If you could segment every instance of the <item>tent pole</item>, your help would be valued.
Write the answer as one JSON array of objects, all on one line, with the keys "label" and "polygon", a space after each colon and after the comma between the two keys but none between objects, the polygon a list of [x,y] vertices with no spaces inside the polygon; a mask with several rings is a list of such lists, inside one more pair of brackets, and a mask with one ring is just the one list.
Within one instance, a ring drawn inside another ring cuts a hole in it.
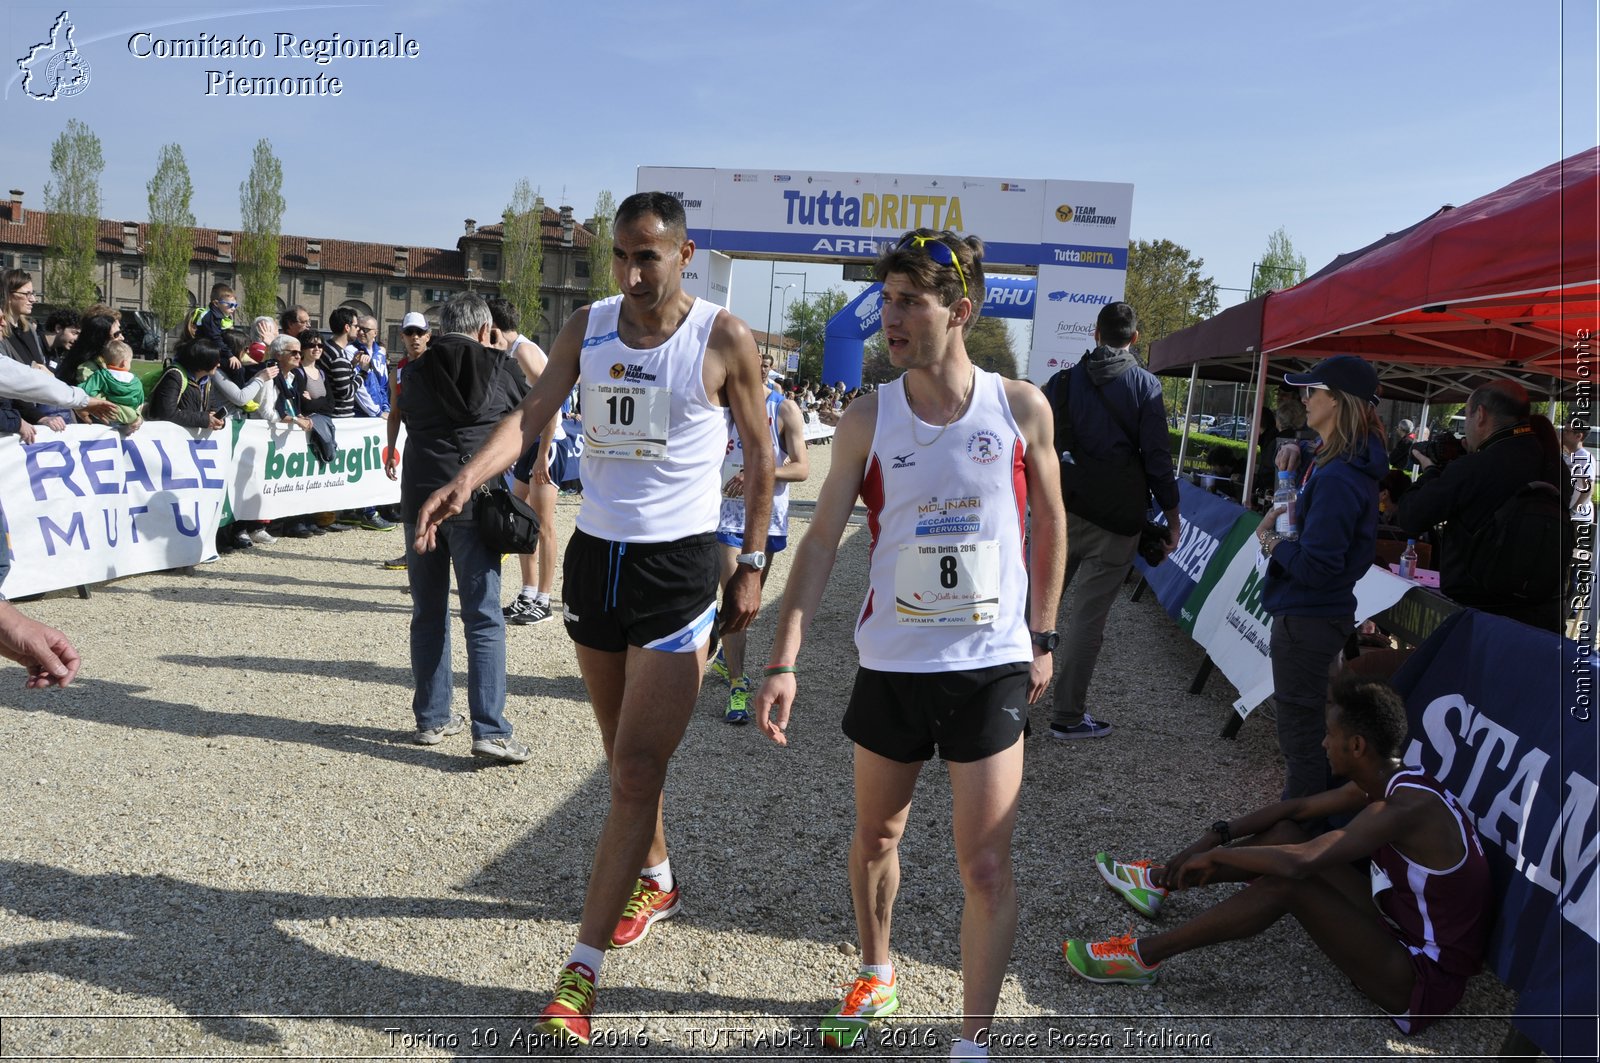
[{"label": "tent pole", "polygon": [[1184,420],[1180,443],[1177,467],[1177,471],[1180,478],[1183,474],[1184,463],[1186,454],[1192,411],[1195,385],[1197,377],[1198,363],[1191,365],[1191,372],[1188,391],[1186,398]]},{"label": "tent pole", "polygon": [[[1426,386],[1420,415],[1420,423],[1418,427],[1418,438],[1422,438],[1423,432],[1427,430],[1432,388],[1430,379]],[[1428,438],[1431,438],[1431,431],[1428,431]]]},{"label": "tent pole", "polygon": [[1247,509],[1252,508],[1251,504],[1254,497],[1254,483],[1259,447],[1257,442],[1260,428],[1260,421],[1266,393],[1267,355],[1263,350],[1259,355],[1256,371],[1252,417],[1252,427],[1247,448],[1245,475],[1241,493],[1241,500]]}]

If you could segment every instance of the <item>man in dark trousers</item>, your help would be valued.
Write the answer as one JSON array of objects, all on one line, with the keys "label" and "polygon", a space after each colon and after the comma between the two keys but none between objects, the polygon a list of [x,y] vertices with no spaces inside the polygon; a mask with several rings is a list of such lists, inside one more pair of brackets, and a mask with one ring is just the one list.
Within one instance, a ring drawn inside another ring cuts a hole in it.
[{"label": "man in dark trousers", "polygon": [[1068,521],[1067,586],[1080,576],[1068,610],[1058,655],[1063,667],[1055,687],[1050,734],[1056,740],[1093,739],[1110,735],[1113,725],[1087,712],[1087,694],[1114,596],[1136,554],[1152,494],[1168,525],[1167,552],[1177,547],[1180,534],[1179,503],[1161,386],[1131,352],[1139,337],[1135,310],[1124,301],[1105,305],[1098,317],[1094,336],[1096,347],[1075,365],[1052,376],[1043,389],[1055,413],[1055,446],[1061,459],[1062,491]]},{"label": "man in dark trousers", "polygon": [[[1401,499],[1394,522],[1412,538],[1445,521],[1441,536],[1440,589],[1451,600],[1552,631],[1560,631],[1563,619],[1564,561],[1558,542],[1547,537],[1535,543],[1514,544],[1512,550],[1488,550],[1474,541],[1493,522],[1502,505],[1531,481],[1551,484],[1559,528],[1569,490],[1558,438],[1549,422],[1532,416],[1528,391],[1515,381],[1499,380],[1479,387],[1470,395],[1465,412],[1465,437],[1468,453],[1439,468],[1421,448],[1412,451],[1423,470],[1415,485]],[[1493,593],[1485,588],[1486,564],[1525,563],[1535,571],[1548,571],[1549,579],[1530,596]],[[1528,549],[1546,555],[1535,558],[1519,556]]]}]

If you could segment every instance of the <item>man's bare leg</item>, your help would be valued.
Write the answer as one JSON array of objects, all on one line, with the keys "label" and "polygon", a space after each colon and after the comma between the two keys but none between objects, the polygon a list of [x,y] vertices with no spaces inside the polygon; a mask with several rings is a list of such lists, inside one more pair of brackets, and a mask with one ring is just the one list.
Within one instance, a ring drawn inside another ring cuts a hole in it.
[{"label": "man's bare leg", "polygon": [[[540,482],[536,479],[529,487],[526,498],[540,521],[539,545],[536,553],[537,569],[537,587],[541,595],[549,596],[553,591],[557,550],[555,509],[558,492],[556,486],[549,482]],[[531,581],[529,568],[524,565],[524,584],[528,585]]]},{"label": "man's bare leg", "polygon": [[912,793],[922,763],[903,764],[855,746],[855,782],[856,826],[850,849],[848,868],[863,965],[889,965],[889,944],[893,907],[899,884],[898,845],[906,827]]},{"label": "man's bare leg", "polygon": [[680,742],[691,715],[705,661],[704,644],[691,653],[673,653],[630,647],[624,655],[577,646],[579,663],[602,735],[610,774],[611,803],[594,856],[578,938],[582,944],[606,949],[642,867],[666,859],[662,812],[662,788],[670,758]]},{"label": "man's bare leg", "polygon": [[1007,750],[975,762],[948,764],[952,792],[955,848],[964,889],[961,937],[964,1018],[961,1037],[974,1042],[981,1030],[991,1027],[1000,989],[1011,955],[1017,921],[1017,905],[1012,864],[1011,848],[1022,777],[1023,742],[1019,740]]}]

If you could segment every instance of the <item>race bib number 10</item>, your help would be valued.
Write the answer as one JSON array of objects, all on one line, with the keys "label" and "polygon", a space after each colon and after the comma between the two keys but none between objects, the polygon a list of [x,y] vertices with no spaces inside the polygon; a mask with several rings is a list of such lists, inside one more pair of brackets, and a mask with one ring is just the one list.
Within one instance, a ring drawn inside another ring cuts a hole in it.
[{"label": "race bib number 10", "polygon": [[587,384],[581,391],[586,455],[635,460],[652,460],[666,457],[670,416],[670,388],[633,383]]},{"label": "race bib number 10", "polygon": [[999,542],[982,542],[938,545],[928,544],[901,545],[898,549],[895,572],[895,587],[897,623],[980,626],[994,623],[999,616],[1000,557]]}]

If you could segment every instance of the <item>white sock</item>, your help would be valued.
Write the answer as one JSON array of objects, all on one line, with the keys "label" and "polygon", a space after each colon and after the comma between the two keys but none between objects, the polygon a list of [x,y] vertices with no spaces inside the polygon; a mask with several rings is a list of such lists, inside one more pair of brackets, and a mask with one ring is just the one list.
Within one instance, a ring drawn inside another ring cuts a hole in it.
[{"label": "white sock", "polygon": [[533,596],[535,601],[539,604],[548,607],[551,600],[551,595],[547,592],[536,592]]},{"label": "white sock", "polygon": [[950,1056],[951,1060],[986,1060],[990,1058],[987,1047],[963,1038],[958,1038],[953,1042]]},{"label": "white sock", "polygon": [[648,878],[654,880],[661,891],[670,893],[673,887],[674,882],[669,858],[656,865],[642,869],[639,874],[639,878]]},{"label": "white sock", "polygon": [[532,585],[523,585],[519,594],[520,597],[532,600],[536,599],[537,595],[537,587]]},{"label": "white sock", "polygon": [[576,942],[569,956],[568,963],[580,963],[589,968],[597,981],[605,954],[604,950],[599,949]]},{"label": "white sock", "polygon": [[864,964],[860,966],[860,973],[874,976],[882,983],[886,985],[892,982],[894,969],[893,964],[872,965]]}]

